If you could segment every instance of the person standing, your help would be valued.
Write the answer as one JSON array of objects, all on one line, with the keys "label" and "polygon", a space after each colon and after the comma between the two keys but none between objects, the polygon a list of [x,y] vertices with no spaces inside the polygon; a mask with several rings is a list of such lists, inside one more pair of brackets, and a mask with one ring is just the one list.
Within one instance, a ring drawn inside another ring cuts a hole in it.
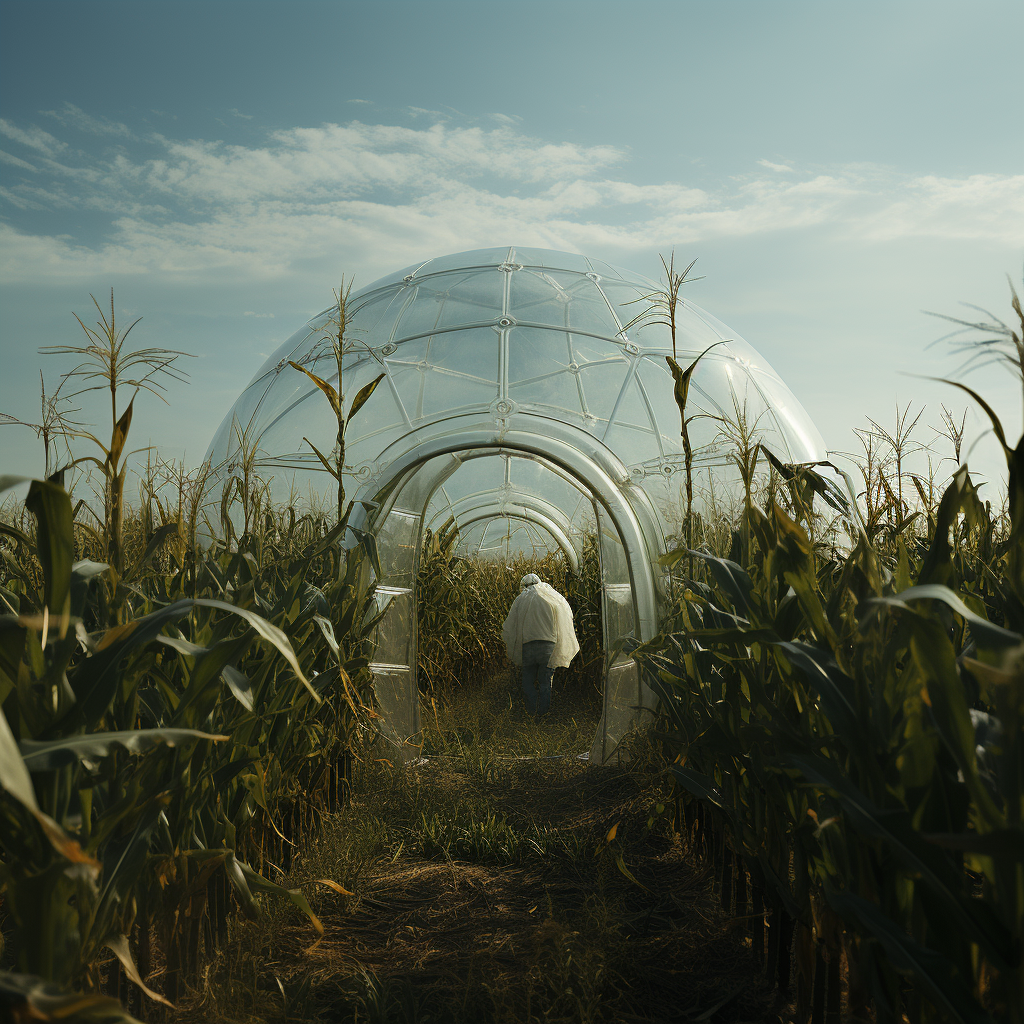
[{"label": "person standing", "polygon": [[553,670],[558,667],[567,667],[580,648],[574,630],[572,609],[564,597],[532,572],[521,579],[521,591],[513,603],[503,626],[503,635],[509,660],[522,667],[522,688],[529,713],[537,719],[549,709]]}]

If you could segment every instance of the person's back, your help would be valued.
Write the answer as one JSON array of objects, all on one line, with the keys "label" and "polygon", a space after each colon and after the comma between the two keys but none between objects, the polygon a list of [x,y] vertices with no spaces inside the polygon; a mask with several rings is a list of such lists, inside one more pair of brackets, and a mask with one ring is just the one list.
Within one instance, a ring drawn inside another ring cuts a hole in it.
[{"label": "person's back", "polygon": [[535,574],[528,574],[521,582],[522,590],[513,603],[503,627],[503,634],[510,660],[522,666],[522,688],[529,712],[539,717],[545,713],[549,704],[552,673],[555,666],[568,665],[579,649],[572,621],[572,611],[566,600]]},{"label": "person's back", "polygon": [[526,588],[516,599],[512,606],[521,605],[516,611],[522,616],[522,643],[537,641],[554,642],[558,637],[555,609],[551,601],[541,592],[539,587],[535,585]]}]

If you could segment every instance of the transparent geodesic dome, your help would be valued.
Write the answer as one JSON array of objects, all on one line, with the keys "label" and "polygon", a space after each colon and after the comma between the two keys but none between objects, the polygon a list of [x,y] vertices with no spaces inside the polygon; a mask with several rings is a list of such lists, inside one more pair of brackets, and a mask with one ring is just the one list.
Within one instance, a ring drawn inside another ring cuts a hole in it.
[{"label": "transparent geodesic dome", "polygon": [[[349,296],[340,390],[348,400],[381,373],[384,378],[346,431],[345,479],[347,494],[371,503],[365,525],[377,534],[384,566],[379,588],[393,608],[378,648],[378,694],[393,688],[395,734],[406,741],[419,726],[412,700],[415,672],[415,574],[422,530],[455,517],[465,551],[504,558],[514,551],[559,547],[573,563],[587,534],[600,537],[607,650],[623,637],[647,638],[655,633],[662,582],[656,562],[682,523],[684,457],[672,377],[666,359],[673,346],[667,325],[628,326],[659,286],[649,279],[585,256],[532,248],[502,247],[439,257],[392,274]],[[684,366],[711,346],[692,376],[687,409],[698,503],[728,497],[736,478],[731,457],[737,433],[752,436],[786,463],[824,459],[822,438],[798,401],[761,354],[719,321],[686,299],[677,312],[676,359]],[[335,490],[312,447],[333,458],[337,423],[322,392],[290,360],[339,386],[330,334],[336,333],[337,307],[310,320],[273,354],[242,393],[215,436],[207,458],[222,479],[248,468],[261,476],[277,499]],[[651,699],[626,660],[626,669],[609,664],[600,759],[606,760],[628,713]],[[624,681],[615,697],[612,677],[617,670]]]}]

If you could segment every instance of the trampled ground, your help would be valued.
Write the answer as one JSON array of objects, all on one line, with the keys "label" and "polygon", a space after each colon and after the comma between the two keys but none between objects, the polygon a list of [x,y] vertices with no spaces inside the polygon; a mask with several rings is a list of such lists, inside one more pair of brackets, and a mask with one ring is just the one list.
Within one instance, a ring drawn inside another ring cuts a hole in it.
[{"label": "trampled ground", "polygon": [[[320,893],[313,902],[326,934],[313,950],[314,931],[301,916],[268,903],[265,921],[239,926],[229,952],[210,970],[209,985],[174,1016],[176,1020],[430,1022],[762,1021],[779,1019],[737,922],[722,917],[708,871],[688,860],[671,828],[671,808],[654,817],[663,783],[653,759],[640,758],[632,769],[589,767],[574,756],[588,746],[597,713],[593,703],[557,693],[550,717],[537,727],[523,716],[504,680],[495,680],[483,690],[450,703],[425,707],[426,747],[435,753],[418,768],[396,769],[369,756],[357,767],[354,796],[349,808],[303,844],[288,882]],[[310,880],[331,877],[356,895],[340,898]]]}]

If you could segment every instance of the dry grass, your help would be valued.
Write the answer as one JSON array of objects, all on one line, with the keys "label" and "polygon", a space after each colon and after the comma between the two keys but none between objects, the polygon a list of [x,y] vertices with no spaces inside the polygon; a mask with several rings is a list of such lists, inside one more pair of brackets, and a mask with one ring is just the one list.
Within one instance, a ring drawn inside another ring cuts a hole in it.
[{"label": "dry grass", "polygon": [[[663,781],[652,756],[632,768],[590,767],[573,756],[589,744],[598,709],[574,704],[556,690],[553,715],[534,727],[514,703],[507,708],[508,681],[501,679],[450,706],[425,708],[428,741],[439,753],[417,768],[400,769],[375,759],[373,747],[357,768],[353,803],[304,845],[292,869],[289,885],[329,876],[353,891],[353,897],[322,896],[315,907],[325,926],[325,938],[313,949],[309,924],[278,910],[261,922],[238,926],[229,948],[211,968],[206,987],[174,1016],[175,1021],[278,1021],[567,1022],[709,1020],[719,1022],[776,1019],[750,953],[717,906],[709,874],[688,861],[665,816],[649,824],[650,811],[663,793]],[[615,862],[618,853],[637,882],[627,879]],[[526,760],[519,752],[531,746],[540,757]]]}]

